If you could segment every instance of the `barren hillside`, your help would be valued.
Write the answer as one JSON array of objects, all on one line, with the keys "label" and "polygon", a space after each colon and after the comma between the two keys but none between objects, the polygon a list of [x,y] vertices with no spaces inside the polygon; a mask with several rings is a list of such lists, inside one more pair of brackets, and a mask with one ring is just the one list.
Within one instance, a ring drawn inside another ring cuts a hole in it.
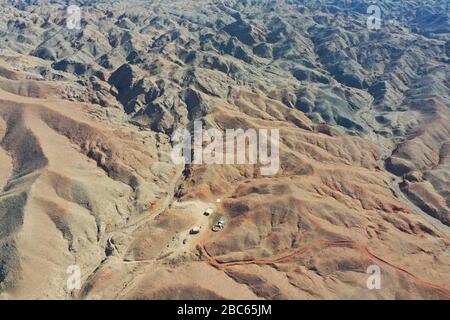
[{"label": "barren hillside", "polygon": [[[0,299],[450,299],[450,14],[444,1],[380,1],[382,16],[380,29],[368,28],[366,1],[237,0],[109,1],[73,1],[82,10],[79,28],[68,28],[66,1],[22,0],[0,0]],[[261,174],[261,164],[175,164],[172,158],[172,135],[182,127],[193,133],[195,120],[208,129],[279,129],[279,170],[273,175]],[[68,266],[80,266],[82,287],[78,290],[67,289]],[[369,290],[367,268],[373,264],[381,268],[381,289]],[[211,230],[221,215],[226,222],[219,232]],[[210,207],[213,215],[203,214]]]}]

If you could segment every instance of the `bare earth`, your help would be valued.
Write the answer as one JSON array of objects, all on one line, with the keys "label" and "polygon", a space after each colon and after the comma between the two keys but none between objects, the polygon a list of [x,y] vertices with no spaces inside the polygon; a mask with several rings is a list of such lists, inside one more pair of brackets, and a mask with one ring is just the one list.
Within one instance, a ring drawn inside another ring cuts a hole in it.
[{"label": "bare earth", "polygon": [[[450,33],[449,14],[432,6],[423,10],[413,1],[407,1],[412,20],[404,22],[390,15],[389,32],[374,32],[366,29],[364,16],[356,5],[344,12],[331,6],[315,8],[292,1],[132,1],[106,1],[82,6],[82,29],[66,31],[63,0],[47,7],[1,0],[0,80],[0,299],[450,299]],[[194,120],[202,120],[206,128],[280,128],[280,170],[274,176],[262,176],[259,165],[175,165],[171,159],[171,134],[176,128],[189,127]],[[82,288],[71,292],[66,286],[68,266],[79,265],[82,276]],[[381,268],[381,290],[368,290],[366,269],[373,264]],[[223,230],[214,233],[210,228],[220,214],[228,219]],[[445,22],[434,26],[428,16],[441,14]],[[203,214],[208,207],[215,209],[211,217]],[[386,12],[394,12],[394,4],[386,4]],[[189,233],[193,227],[201,228],[198,234]]]}]

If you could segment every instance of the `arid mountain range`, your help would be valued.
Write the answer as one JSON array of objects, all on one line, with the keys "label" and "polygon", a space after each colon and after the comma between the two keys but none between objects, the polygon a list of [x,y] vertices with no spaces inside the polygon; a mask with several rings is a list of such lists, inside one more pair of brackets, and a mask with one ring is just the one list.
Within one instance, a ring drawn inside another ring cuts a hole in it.
[{"label": "arid mountain range", "polygon": [[[447,1],[412,0],[375,2],[380,10],[380,20],[372,19],[368,9],[372,2],[360,0],[164,0],[90,1],[0,0],[0,299],[450,299],[450,15]],[[173,133],[182,128],[192,131],[194,121],[200,121],[206,129],[279,129],[280,167],[276,175],[262,176],[259,164],[177,164],[172,161]],[[82,287],[71,291],[67,284],[69,266],[79,266]],[[367,268],[376,265],[381,271],[381,288],[369,288]],[[68,5],[79,5],[81,21],[72,28]],[[215,232],[210,229],[220,215],[227,220],[222,230]],[[209,216],[203,214],[209,207],[215,212]]]}]

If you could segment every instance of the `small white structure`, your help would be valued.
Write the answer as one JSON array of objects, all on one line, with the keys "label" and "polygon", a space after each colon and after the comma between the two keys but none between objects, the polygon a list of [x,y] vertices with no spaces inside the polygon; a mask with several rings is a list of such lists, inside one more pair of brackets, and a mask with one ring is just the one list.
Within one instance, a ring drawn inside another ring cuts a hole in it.
[{"label": "small white structure", "polygon": [[200,232],[201,228],[202,227],[196,226],[192,228],[189,233],[192,234],[198,234]]},{"label": "small white structure", "polygon": [[215,232],[222,230],[224,228],[226,220],[224,216],[220,216],[211,229]]},{"label": "small white structure", "polygon": [[211,216],[209,215],[213,214],[214,210],[211,208],[207,208],[209,209],[205,210],[204,215],[207,216]]},{"label": "small white structure", "polygon": [[222,216],[218,219],[217,224],[220,228],[223,228],[225,223],[225,218]]}]

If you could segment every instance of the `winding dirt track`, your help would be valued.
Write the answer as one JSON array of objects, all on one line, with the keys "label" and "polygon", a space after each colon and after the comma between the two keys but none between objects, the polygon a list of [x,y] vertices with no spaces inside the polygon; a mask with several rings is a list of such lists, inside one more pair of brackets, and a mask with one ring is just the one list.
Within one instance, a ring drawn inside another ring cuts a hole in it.
[{"label": "winding dirt track", "polygon": [[365,256],[371,260],[379,262],[392,268],[410,278],[416,284],[436,291],[445,297],[450,299],[450,290],[420,278],[403,268],[396,265],[372,253],[367,246],[358,243],[352,240],[329,240],[317,239],[319,240],[314,240],[306,244],[306,245],[291,253],[283,256],[271,258],[249,259],[223,262],[219,261],[209,254],[204,244],[200,246],[208,263],[213,266],[219,269],[235,266],[252,264],[261,265],[272,265],[278,263],[285,263],[305,253],[315,247],[343,247],[352,248],[360,251]]}]

